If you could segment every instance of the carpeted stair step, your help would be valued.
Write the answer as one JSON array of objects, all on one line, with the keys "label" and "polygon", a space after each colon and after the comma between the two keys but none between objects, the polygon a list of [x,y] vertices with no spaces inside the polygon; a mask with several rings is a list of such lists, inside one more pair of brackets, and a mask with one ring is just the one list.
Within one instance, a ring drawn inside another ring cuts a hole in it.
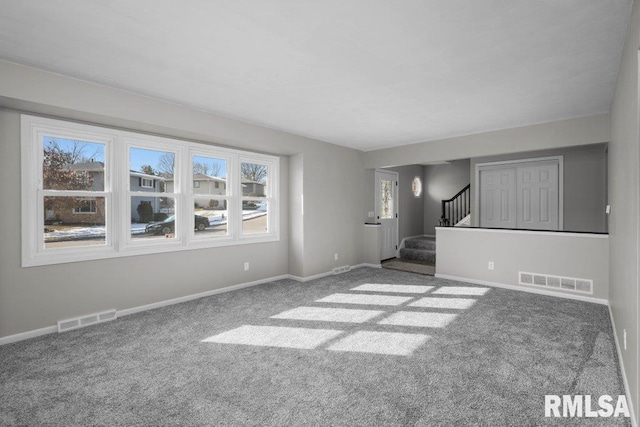
[{"label": "carpeted stair step", "polygon": [[416,238],[406,239],[405,242],[405,248],[414,249],[424,249],[432,251],[435,251],[436,247],[436,242],[434,238],[430,237],[414,237]]},{"label": "carpeted stair step", "polygon": [[434,250],[414,248],[409,248],[405,247],[400,249],[400,257],[405,259],[418,260],[434,263],[436,262],[436,251]]}]

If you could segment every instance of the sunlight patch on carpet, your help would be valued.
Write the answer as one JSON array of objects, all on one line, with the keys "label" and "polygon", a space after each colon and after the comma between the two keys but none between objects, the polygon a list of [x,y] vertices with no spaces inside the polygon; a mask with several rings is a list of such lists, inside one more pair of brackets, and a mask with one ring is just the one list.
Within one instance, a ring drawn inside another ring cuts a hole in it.
[{"label": "sunlight patch on carpet", "polygon": [[381,292],[402,293],[419,294],[423,294],[434,288],[433,286],[406,285],[386,284],[364,284],[349,290],[356,291],[368,291]]},{"label": "sunlight patch on carpet", "polygon": [[285,319],[334,322],[363,323],[372,319],[385,313],[384,311],[372,310],[350,309],[312,307],[298,307],[270,317],[276,319]]},{"label": "sunlight patch on carpet", "polygon": [[414,327],[443,328],[447,326],[458,314],[444,313],[434,313],[412,312],[401,311],[392,314],[388,317],[382,320],[377,324],[390,325],[394,325]]},{"label": "sunlight patch on carpet", "polygon": [[467,295],[480,296],[485,294],[490,288],[469,287],[465,287],[445,286],[447,287],[442,287],[433,292],[433,294],[444,295]]},{"label": "sunlight patch on carpet", "polygon": [[334,338],[341,334],[343,331],[337,330],[266,326],[244,325],[237,328],[202,340],[202,342],[212,343],[231,344],[292,348],[299,349],[313,349]]},{"label": "sunlight patch on carpet", "polygon": [[376,305],[395,306],[400,305],[412,299],[412,297],[380,295],[368,295],[348,294],[336,293],[315,301],[317,302],[350,304],[371,305]]},{"label": "sunlight patch on carpet", "polygon": [[328,347],[329,351],[371,353],[385,355],[409,356],[430,338],[428,335],[418,334],[399,333],[364,331],[358,331],[334,343]]},{"label": "sunlight patch on carpet", "polygon": [[446,309],[468,309],[477,301],[474,299],[452,298],[438,298],[424,297],[408,305],[411,307],[439,308]]}]

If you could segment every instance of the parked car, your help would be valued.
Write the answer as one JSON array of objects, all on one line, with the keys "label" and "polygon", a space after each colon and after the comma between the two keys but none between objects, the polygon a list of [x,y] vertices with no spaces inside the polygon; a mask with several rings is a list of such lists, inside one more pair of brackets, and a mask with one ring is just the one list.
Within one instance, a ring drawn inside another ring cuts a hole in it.
[{"label": "parked car", "polygon": [[[175,226],[175,215],[172,215],[163,221],[159,222],[153,222],[148,224],[145,228],[145,232],[151,234],[169,234],[174,232]],[[199,231],[203,231],[210,226],[209,219],[205,217],[197,215],[194,215],[195,219],[195,229]]]}]

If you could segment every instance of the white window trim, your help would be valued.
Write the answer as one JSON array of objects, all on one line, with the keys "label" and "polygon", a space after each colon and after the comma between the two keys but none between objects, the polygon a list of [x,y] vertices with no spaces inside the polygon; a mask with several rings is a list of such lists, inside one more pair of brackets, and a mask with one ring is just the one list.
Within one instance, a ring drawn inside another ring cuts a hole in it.
[{"label": "white window trim", "polygon": [[[278,208],[274,202],[277,198],[278,182],[276,177],[272,177],[274,169],[274,163],[259,157],[247,155],[242,155],[239,160],[239,166],[243,163],[249,163],[263,165],[267,167],[268,172],[266,190],[265,196],[244,196],[242,189],[241,178],[238,184],[237,190],[242,202],[247,201],[253,201],[258,200],[266,202],[268,207],[267,210],[268,214],[267,219],[267,232],[259,234],[244,234],[242,231],[242,223],[240,222],[239,236],[241,240],[248,239],[252,239],[258,236],[271,236],[278,225],[274,223]],[[240,215],[242,215],[242,203],[240,203]],[[274,213],[272,216],[272,210]]]},{"label": "white window trim", "polygon": [[[272,156],[187,141],[28,115],[22,115],[21,157],[22,161],[22,266],[25,267],[148,254],[256,243],[279,241],[279,157]],[[70,191],[42,190],[42,140],[43,136],[48,136],[83,140],[105,144],[105,191]],[[42,222],[44,215],[43,196],[58,195],[85,197],[105,197],[106,233],[105,245],[69,247],[44,249],[44,228]],[[194,230],[193,186],[192,155],[227,159],[226,195],[196,195],[227,201],[228,211],[228,236],[207,238],[196,236]],[[176,172],[174,178],[174,193],[155,193],[131,191],[129,173],[129,147],[143,148],[176,153]],[[130,230],[132,196],[175,198],[176,214],[175,239],[150,239],[132,240]],[[265,164],[269,169],[267,197],[242,197],[240,166],[242,162]],[[242,235],[242,200],[258,200],[265,200],[268,204],[268,232],[262,234]]]},{"label": "white window trim", "polygon": [[97,204],[96,199],[93,198],[89,199],[84,199],[84,201],[93,202],[92,204],[94,208],[95,209],[87,212],[77,211],[77,208],[73,208],[72,213],[75,214],[81,215],[85,215],[89,214],[89,215],[97,213]]},{"label": "white window trim", "polygon": [[[140,187],[143,188],[154,188],[154,180],[149,178],[145,178],[141,177],[141,181]],[[151,183],[150,185],[145,185],[145,181],[147,181]]]}]

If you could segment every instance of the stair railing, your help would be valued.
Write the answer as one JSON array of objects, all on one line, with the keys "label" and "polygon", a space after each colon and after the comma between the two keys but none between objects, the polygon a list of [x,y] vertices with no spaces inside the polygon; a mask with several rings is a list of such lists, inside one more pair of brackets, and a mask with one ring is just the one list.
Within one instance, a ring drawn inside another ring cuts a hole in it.
[{"label": "stair railing", "polygon": [[471,209],[470,204],[470,183],[450,199],[441,201],[442,205],[442,214],[438,225],[447,227],[454,226],[460,221],[470,214]]}]

